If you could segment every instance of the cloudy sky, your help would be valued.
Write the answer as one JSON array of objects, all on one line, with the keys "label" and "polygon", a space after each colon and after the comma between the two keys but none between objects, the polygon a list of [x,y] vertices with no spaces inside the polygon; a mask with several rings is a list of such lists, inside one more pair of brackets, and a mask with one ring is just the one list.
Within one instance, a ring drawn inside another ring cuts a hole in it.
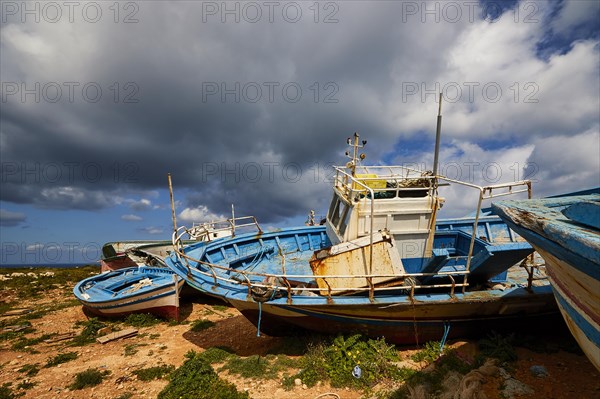
[{"label": "cloudy sky", "polygon": [[[600,88],[599,3],[595,1],[333,1],[213,2],[209,1],[29,2],[1,1],[0,50],[1,97],[0,133],[1,179],[0,202],[1,264],[97,261],[99,247],[106,241],[133,239],[167,239],[172,231],[166,173],[172,173],[179,222],[188,223],[228,216],[233,202],[237,215],[255,215],[266,227],[303,223],[310,208],[322,216],[329,202],[331,165],[344,163],[345,139],[357,130],[367,140],[366,163],[415,163],[431,170],[438,92],[444,93],[441,173],[479,184],[532,178],[536,197],[600,186]],[[455,187],[447,188],[446,217],[469,213],[472,201]]]}]

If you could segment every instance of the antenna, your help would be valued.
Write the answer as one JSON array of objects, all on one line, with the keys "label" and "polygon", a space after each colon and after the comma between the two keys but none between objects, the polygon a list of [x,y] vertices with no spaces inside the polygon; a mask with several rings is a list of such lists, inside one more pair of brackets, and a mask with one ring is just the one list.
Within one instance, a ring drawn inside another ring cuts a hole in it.
[{"label": "antenna", "polygon": [[436,178],[438,171],[438,167],[440,144],[441,130],[442,116],[441,112],[443,95],[439,92],[439,104],[437,122],[436,135],[435,150],[434,155],[433,170],[433,174]]},{"label": "antenna", "polygon": [[347,144],[352,148],[352,152],[346,150],[345,154],[350,160],[345,166],[351,170],[352,176],[355,176],[356,166],[360,160],[364,160],[366,157],[364,153],[359,154],[358,152],[360,148],[364,148],[368,142],[366,140],[362,140],[362,145],[359,141],[359,135],[356,131],[352,138],[347,138]]},{"label": "antenna", "polygon": [[176,234],[177,230],[176,215],[175,208],[173,192],[171,177],[171,173],[168,173],[168,181],[170,196],[172,214],[173,226],[174,231]]}]

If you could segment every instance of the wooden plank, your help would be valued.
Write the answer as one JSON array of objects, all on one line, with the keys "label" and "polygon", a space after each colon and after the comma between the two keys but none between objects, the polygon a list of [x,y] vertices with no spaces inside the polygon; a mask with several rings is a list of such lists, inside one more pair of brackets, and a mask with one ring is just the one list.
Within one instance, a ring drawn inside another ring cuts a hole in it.
[{"label": "wooden plank", "polygon": [[33,312],[32,311],[32,309],[24,308],[19,308],[21,309],[16,309],[10,310],[2,314],[1,317],[11,316],[22,315]]},{"label": "wooden plank", "polygon": [[21,331],[26,329],[31,326],[30,325],[25,324],[21,325],[17,325],[7,326],[1,329],[0,332],[0,333],[11,332],[16,332]]},{"label": "wooden plank", "polygon": [[48,344],[62,341],[73,338],[76,334],[73,332],[69,332],[71,333],[66,333],[57,335],[43,341],[43,342],[48,343]]},{"label": "wooden plank", "polygon": [[131,328],[119,331],[97,338],[96,341],[102,344],[123,338],[128,338],[137,335],[138,330],[136,329]]},{"label": "wooden plank", "polygon": [[229,314],[222,312],[216,310],[211,307],[203,305],[203,309],[207,310],[220,316],[223,317],[227,318],[230,317]]}]

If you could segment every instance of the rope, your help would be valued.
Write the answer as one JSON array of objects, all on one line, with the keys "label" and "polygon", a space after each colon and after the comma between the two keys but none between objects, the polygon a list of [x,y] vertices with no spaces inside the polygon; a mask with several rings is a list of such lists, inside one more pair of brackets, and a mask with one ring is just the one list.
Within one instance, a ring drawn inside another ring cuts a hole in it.
[{"label": "rope", "polygon": [[450,330],[450,323],[448,322],[444,322],[444,334],[441,341],[440,346],[440,356],[443,352],[444,346],[446,342],[447,337]]},{"label": "rope", "polygon": [[[260,301],[258,301],[259,314],[258,318],[257,329],[257,337],[260,337],[260,328],[262,316],[262,302]],[[276,290],[273,290],[271,296],[268,300],[268,301],[272,300],[275,294]]]},{"label": "rope", "polygon": [[329,396],[333,397],[337,399],[341,399],[340,398],[339,394],[335,393],[324,393],[315,397],[314,399],[318,399],[323,398]]},{"label": "rope", "polygon": [[259,313],[257,327],[257,337],[260,337],[260,329],[262,314],[262,302],[258,302]]}]

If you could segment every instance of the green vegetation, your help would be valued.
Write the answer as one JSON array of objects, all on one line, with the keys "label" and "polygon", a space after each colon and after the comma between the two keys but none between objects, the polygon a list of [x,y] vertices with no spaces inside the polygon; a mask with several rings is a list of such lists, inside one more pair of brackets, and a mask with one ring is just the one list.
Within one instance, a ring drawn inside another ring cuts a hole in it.
[{"label": "green vegetation", "polygon": [[90,318],[88,321],[78,322],[74,325],[84,327],[81,333],[72,340],[71,344],[74,346],[83,346],[94,342],[98,336],[98,331],[103,328],[106,327],[106,323],[101,322],[96,318]]},{"label": "green vegetation", "polygon": [[234,385],[219,378],[216,373],[206,360],[193,351],[189,351],[186,355],[187,359],[182,366],[175,370],[170,376],[170,383],[158,394],[158,399],[245,399],[249,398],[247,393],[238,392]]},{"label": "green vegetation", "polygon": [[21,336],[11,345],[11,349],[17,351],[23,351],[34,354],[35,353],[40,353],[32,347],[45,340],[50,338],[57,334],[53,333],[51,334],[45,334],[39,337],[33,338],[26,338]]},{"label": "green vegetation", "polygon": [[27,390],[33,388],[36,384],[37,386],[37,382],[27,380],[21,382],[17,385],[17,389],[22,390]]},{"label": "green vegetation", "polygon": [[76,352],[68,352],[64,353],[58,354],[57,355],[47,361],[47,364],[43,367],[47,368],[51,367],[74,360],[78,357],[78,353]]},{"label": "green vegetation", "polygon": [[256,355],[245,358],[237,357],[237,356],[229,358],[227,362],[219,371],[226,370],[233,374],[237,374],[245,378],[274,378],[278,375],[271,370],[271,362],[267,359],[257,355]]},{"label": "green vegetation", "polygon": [[215,325],[215,323],[211,321],[207,320],[197,320],[193,322],[191,327],[190,330],[194,332],[198,332],[206,329],[211,327]]},{"label": "green vegetation", "polygon": [[138,313],[134,314],[130,314],[125,318],[124,323],[133,327],[141,328],[142,327],[149,327],[161,323],[163,320],[151,314],[145,313]]},{"label": "green vegetation", "polygon": [[10,331],[0,334],[0,341],[9,341],[17,338],[22,337],[26,334],[31,333],[35,331],[35,329],[31,327],[31,322],[27,321],[19,323],[15,321],[1,320],[0,323],[0,328],[5,327],[9,325],[23,325],[28,327],[20,331]]},{"label": "green vegetation", "polygon": [[133,393],[131,392],[125,392],[114,399],[131,399],[133,397]]},{"label": "green vegetation", "polygon": [[233,356],[231,349],[224,347],[212,347],[205,350],[205,351],[198,355],[209,363],[211,364],[224,362],[224,361]]},{"label": "green vegetation", "polygon": [[25,373],[26,376],[31,377],[37,375],[40,369],[39,364],[35,363],[36,364],[27,364],[22,366],[18,371],[22,373]]},{"label": "green vegetation", "polygon": [[296,375],[284,378],[284,386],[289,386],[294,379],[299,378],[308,386],[313,386],[319,381],[328,379],[333,387],[350,387],[366,389],[376,384],[379,380],[387,378],[397,378],[403,376],[403,371],[393,364],[399,360],[395,346],[386,343],[383,339],[374,340],[363,338],[360,334],[346,337],[339,335],[328,346],[321,343],[309,346],[308,352],[298,361],[301,369]]},{"label": "green vegetation", "polygon": [[97,369],[89,369],[76,374],[74,383],[68,387],[72,390],[79,390],[83,389],[87,387],[92,387],[98,385],[103,381],[104,377],[110,374],[110,371],[106,370],[105,371],[101,371]]},{"label": "green vegetation", "polygon": [[228,310],[229,308],[228,306],[220,305],[213,305],[212,308],[218,311],[224,312]]},{"label": "green vegetation", "polygon": [[436,360],[442,355],[441,346],[440,342],[435,341],[431,341],[426,343],[423,349],[412,356],[411,355],[411,359],[416,362],[426,361],[426,362],[430,363]]},{"label": "green vegetation", "polygon": [[512,362],[517,360],[517,355],[514,346],[514,333],[507,336],[503,336],[495,332],[493,332],[485,338],[480,340],[478,343],[481,354],[485,357],[489,357],[498,359],[502,363]]},{"label": "green vegetation", "polygon": [[[462,375],[466,374],[477,366],[469,364],[456,355],[454,351],[446,351],[444,355],[438,358],[435,362],[435,368],[429,370],[419,371],[404,369],[402,374],[398,378],[406,381],[406,384],[401,388],[391,393],[387,399],[406,399],[412,397],[409,387],[424,386],[427,393],[427,397],[436,397],[443,392],[443,382],[446,376],[450,372],[456,372]],[[429,352],[435,346],[431,345],[423,351]]]},{"label": "green vegetation", "polygon": [[137,353],[138,353],[139,350],[137,349],[140,347],[147,346],[147,344],[137,344],[133,343],[135,344],[128,344],[124,346],[124,356],[132,356]]},{"label": "green vegetation", "polygon": [[160,366],[152,367],[133,371],[133,375],[134,373],[140,381],[150,381],[156,379],[161,379],[168,375],[174,371],[175,367],[171,365],[162,365]]},{"label": "green vegetation", "polygon": [[14,393],[11,387],[12,383],[6,383],[0,386],[0,399],[15,399],[22,395]]},{"label": "green vegetation", "polygon": [[[9,274],[18,273],[26,274],[23,276],[16,276],[4,281],[0,281],[0,291],[16,295],[16,297],[20,299],[38,298],[46,294],[49,290],[58,289],[63,290],[65,294],[69,292],[75,283],[98,272],[98,265],[91,265],[83,267],[63,269],[47,268],[21,268],[11,269]],[[26,273],[35,273],[37,277],[27,276]],[[8,306],[12,307],[16,303],[12,303]],[[4,304],[3,308],[9,309]],[[47,276],[42,275],[49,272]]]}]

